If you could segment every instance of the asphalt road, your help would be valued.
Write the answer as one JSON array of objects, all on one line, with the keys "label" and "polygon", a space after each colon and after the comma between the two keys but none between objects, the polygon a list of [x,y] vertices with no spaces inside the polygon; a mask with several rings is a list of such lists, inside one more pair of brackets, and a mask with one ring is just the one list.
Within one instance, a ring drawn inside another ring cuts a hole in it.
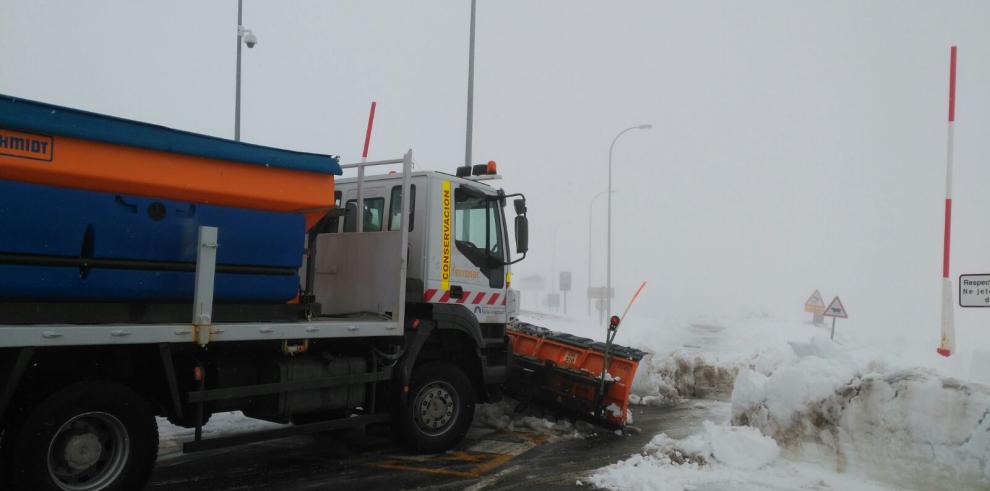
[{"label": "asphalt road", "polygon": [[359,431],[331,436],[302,436],[195,454],[173,456],[160,460],[147,490],[307,490],[352,489],[356,490],[399,489],[543,490],[588,489],[575,483],[594,470],[637,453],[655,434],[663,432],[674,438],[683,438],[694,432],[704,419],[723,420],[728,412],[728,403],[706,400],[689,400],[673,406],[633,406],[634,425],[638,430],[620,436],[604,430],[587,432],[576,438],[545,431],[507,431],[475,426],[457,449],[443,454],[423,456],[407,453],[386,437],[370,437]]}]

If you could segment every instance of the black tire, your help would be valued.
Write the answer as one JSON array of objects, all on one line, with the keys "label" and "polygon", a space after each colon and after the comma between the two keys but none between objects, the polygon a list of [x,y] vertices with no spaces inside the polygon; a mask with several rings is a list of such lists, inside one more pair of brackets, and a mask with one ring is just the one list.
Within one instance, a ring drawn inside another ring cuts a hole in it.
[{"label": "black tire", "polygon": [[475,407],[475,397],[470,380],[462,370],[453,364],[445,362],[430,362],[415,369],[412,375],[405,405],[398,414],[400,434],[404,443],[409,449],[417,452],[434,453],[445,451],[457,445],[463,438],[469,429],[473,419]]},{"label": "black tire", "polygon": [[11,476],[15,489],[37,491],[62,491],[68,489],[127,491],[143,489],[155,464],[158,447],[157,423],[148,403],[127,386],[115,382],[85,381],[64,387],[35,406],[16,435],[11,455]]}]

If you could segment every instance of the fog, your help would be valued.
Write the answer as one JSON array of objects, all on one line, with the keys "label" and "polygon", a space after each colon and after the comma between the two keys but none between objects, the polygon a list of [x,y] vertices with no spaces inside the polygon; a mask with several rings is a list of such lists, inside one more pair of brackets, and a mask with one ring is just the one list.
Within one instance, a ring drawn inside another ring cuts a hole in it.
[{"label": "fog", "polygon": [[[975,1],[762,1],[622,2],[478,0],[474,161],[497,160],[506,191],[526,193],[530,210],[531,254],[515,268],[516,278],[573,271],[570,313],[583,317],[587,283],[589,222],[593,222],[592,285],[604,281],[605,196],[588,213],[591,197],[607,189],[609,144],[620,130],[645,122],[654,128],[628,132],[617,141],[613,157],[613,274],[619,308],[642,280],[650,283],[628,320],[628,329],[642,336],[688,318],[800,317],[803,302],[816,287],[829,300],[839,294],[851,315],[837,326],[874,338],[892,350],[916,351],[920,362],[936,363],[939,319],[949,45],[959,45],[952,275],[990,272],[990,161],[990,29],[990,3]],[[260,37],[258,47],[243,52],[243,141],[340,155],[345,162],[359,159],[369,101],[379,101],[371,158],[393,158],[412,147],[419,168],[450,171],[463,162],[469,1],[268,2],[244,1],[244,24]],[[0,6],[0,92],[225,137],[233,137],[236,1],[141,2],[4,0]],[[990,310],[956,308],[958,365],[975,349],[990,350]]]}]

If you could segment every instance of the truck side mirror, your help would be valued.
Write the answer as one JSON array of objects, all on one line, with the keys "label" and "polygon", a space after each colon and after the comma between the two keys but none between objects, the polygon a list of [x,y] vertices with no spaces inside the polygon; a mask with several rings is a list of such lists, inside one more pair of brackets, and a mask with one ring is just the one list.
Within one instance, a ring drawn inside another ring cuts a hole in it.
[{"label": "truck side mirror", "polygon": [[[525,254],[528,250],[528,218],[524,215],[521,214],[515,217],[515,229],[516,249],[518,254]],[[514,201],[518,204],[521,200]]]},{"label": "truck side mirror", "polygon": [[515,199],[513,202],[515,210],[517,215],[525,215],[527,211],[525,199]]}]

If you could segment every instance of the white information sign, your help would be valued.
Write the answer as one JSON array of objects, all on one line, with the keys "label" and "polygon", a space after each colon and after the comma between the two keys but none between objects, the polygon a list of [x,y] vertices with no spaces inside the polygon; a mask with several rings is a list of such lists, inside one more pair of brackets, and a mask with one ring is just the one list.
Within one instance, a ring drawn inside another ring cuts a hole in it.
[{"label": "white information sign", "polygon": [[559,277],[559,290],[563,292],[567,292],[571,290],[571,281],[572,277],[571,272],[560,272]]},{"label": "white information sign", "polygon": [[607,294],[610,298],[614,298],[614,288],[608,289],[605,287],[588,287],[588,298],[597,299],[604,299]]},{"label": "white information sign", "polygon": [[967,274],[959,276],[959,305],[962,307],[990,307],[990,274]]}]

